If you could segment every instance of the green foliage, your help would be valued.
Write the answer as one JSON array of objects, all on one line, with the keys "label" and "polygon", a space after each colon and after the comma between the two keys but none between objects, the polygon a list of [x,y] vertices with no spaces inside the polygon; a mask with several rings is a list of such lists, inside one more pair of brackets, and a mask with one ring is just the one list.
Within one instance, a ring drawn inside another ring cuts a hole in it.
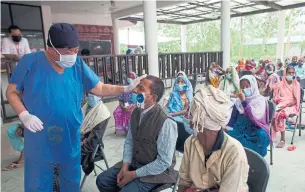
[{"label": "green foliage", "polygon": [[[254,58],[257,60],[261,58],[265,58],[276,59],[276,44],[268,44],[267,40],[271,38],[277,38],[278,26],[278,12],[271,12],[243,17],[231,18],[230,26],[231,38],[231,61],[235,62],[240,58],[250,59]],[[219,51],[221,48],[221,25],[220,20],[186,25],[185,30],[187,50],[189,52]],[[286,36],[288,31],[289,19],[289,14],[293,13],[292,27],[291,36],[297,35],[301,35],[305,36],[305,7],[286,11]],[[173,37],[180,38],[180,25],[158,23],[158,34],[161,36]],[[163,43],[159,43],[158,46],[159,52],[180,52],[181,49],[180,40]],[[254,41],[256,39],[262,39],[262,45],[248,45],[244,44]],[[138,31],[144,31],[144,24],[140,21],[134,28]],[[293,46],[298,46],[303,50],[305,50],[305,41]]]}]

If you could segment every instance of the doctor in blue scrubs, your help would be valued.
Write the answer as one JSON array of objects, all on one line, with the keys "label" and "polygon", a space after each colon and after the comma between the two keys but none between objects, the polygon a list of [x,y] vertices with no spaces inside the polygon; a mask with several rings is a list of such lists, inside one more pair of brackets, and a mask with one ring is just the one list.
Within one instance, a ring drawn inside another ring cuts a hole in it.
[{"label": "doctor in blue scrubs", "polygon": [[72,25],[64,23],[59,23],[51,26],[48,33],[48,50],[43,52],[37,52],[28,54],[22,57],[15,70],[11,79],[6,93],[9,102],[26,128],[24,136],[25,170],[25,192],[52,192],[53,174],[54,166],[58,167],[60,180],[60,189],[64,192],[79,192],[81,172],[80,165],[81,156],[80,141],[80,128],[82,121],[81,103],[84,92],[89,92],[99,97],[112,95],[114,96],[131,91],[138,85],[140,81],[145,75],[135,80],[128,86],[120,86],[104,84],[100,81],[99,77],[91,70],[81,58],[77,56],[79,44],[77,29]]}]

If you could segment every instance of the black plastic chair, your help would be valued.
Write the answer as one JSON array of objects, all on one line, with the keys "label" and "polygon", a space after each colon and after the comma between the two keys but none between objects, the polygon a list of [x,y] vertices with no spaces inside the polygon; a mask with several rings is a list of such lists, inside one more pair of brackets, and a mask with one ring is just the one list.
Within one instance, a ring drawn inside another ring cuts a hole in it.
[{"label": "black plastic chair", "polygon": [[[104,171],[101,167],[94,163],[103,160],[104,160],[107,170],[109,167],[108,162],[105,155],[104,150],[104,145],[102,141],[102,139],[100,139],[97,144],[90,156],[88,161],[87,164],[93,163],[93,170],[95,174],[95,176],[97,176],[96,169],[95,171],[95,166],[96,166],[103,171]],[[109,117],[108,119],[107,119],[103,121],[94,128],[91,131],[95,129],[96,127],[101,126],[103,130],[101,133],[100,138],[103,138],[105,131],[106,128],[110,119]],[[91,172],[92,171],[91,169],[89,174],[85,174],[82,180],[80,188],[82,190],[83,187],[87,177]],[[89,153],[88,155],[90,155]]]},{"label": "black plastic chair", "polygon": [[[186,140],[190,135],[189,133],[185,131],[184,124],[180,122],[176,122],[177,124],[178,132],[178,136],[176,144],[176,150],[182,153],[184,152],[184,144]],[[151,190],[151,192],[159,192],[169,188],[172,188],[172,192],[174,192],[177,190],[179,181],[179,172],[175,170],[174,171],[174,176],[176,177],[176,181],[175,183],[163,184],[158,185],[158,186]]]},{"label": "black plastic chair", "polygon": [[[272,122],[275,111],[276,106],[275,105],[272,101],[268,100],[269,112],[269,125],[270,135],[272,139]],[[270,140],[270,165],[273,165],[273,142],[274,141]]]},{"label": "black plastic chair", "polygon": [[269,167],[265,159],[260,155],[254,151],[247,148],[245,148],[245,151],[247,156],[249,167],[249,174],[247,183],[249,188],[249,192],[265,192],[267,187],[268,182],[270,173]]}]

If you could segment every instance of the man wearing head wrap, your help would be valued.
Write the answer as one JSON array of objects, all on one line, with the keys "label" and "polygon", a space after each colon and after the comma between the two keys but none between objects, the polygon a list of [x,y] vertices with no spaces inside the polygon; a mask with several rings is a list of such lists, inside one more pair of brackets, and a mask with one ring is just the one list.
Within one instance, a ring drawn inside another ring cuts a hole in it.
[{"label": "man wearing head wrap", "polygon": [[225,93],[217,89],[210,85],[208,85],[197,92],[192,102],[190,109],[190,118],[195,134],[186,140],[184,148],[184,155],[181,164],[179,175],[180,179],[178,192],[183,192],[189,189],[209,190],[212,191],[218,189],[219,192],[247,192],[248,190],[247,181],[249,168],[246,155],[243,146],[236,140],[226,134],[222,128],[226,126],[230,118],[232,105]]},{"label": "man wearing head wrap", "polygon": [[24,145],[25,155],[25,192],[30,192],[34,191],[43,192],[48,192],[52,190],[53,168],[57,166],[60,174],[60,187],[61,191],[74,192],[80,191],[80,179],[81,175],[80,164],[80,128],[82,121],[81,103],[84,92],[89,92],[100,97],[111,95],[117,95],[133,90],[141,80],[140,78],[133,81],[130,85],[125,87],[121,86],[109,85],[101,83],[98,76],[93,72],[81,58],[77,56],[79,46],[78,33],[74,26],[66,23],[59,23],[51,26],[48,35],[48,50],[29,54],[22,57],[14,72],[7,90],[7,97],[9,102],[25,126],[25,131],[24,135],[25,141]]}]

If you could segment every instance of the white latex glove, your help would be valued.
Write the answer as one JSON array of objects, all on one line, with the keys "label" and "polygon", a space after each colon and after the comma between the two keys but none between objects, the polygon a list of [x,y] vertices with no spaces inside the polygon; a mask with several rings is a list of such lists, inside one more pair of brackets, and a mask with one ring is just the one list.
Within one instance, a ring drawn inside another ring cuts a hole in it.
[{"label": "white latex glove", "polygon": [[137,87],[141,80],[145,78],[146,78],[147,75],[145,74],[133,80],[129,85],[124,87],[124,92],[126,93],[130,92]]},{"label": "white latex glove", "polygon": [[24,125],[26,129],[27,128],[30,131],[36,133],[34,132],[41,131],[43,128],[43,124],[41,120],[37,117],[33,115],[32,115],[27,111],[22,112],[19,116],[19,118]]}]

